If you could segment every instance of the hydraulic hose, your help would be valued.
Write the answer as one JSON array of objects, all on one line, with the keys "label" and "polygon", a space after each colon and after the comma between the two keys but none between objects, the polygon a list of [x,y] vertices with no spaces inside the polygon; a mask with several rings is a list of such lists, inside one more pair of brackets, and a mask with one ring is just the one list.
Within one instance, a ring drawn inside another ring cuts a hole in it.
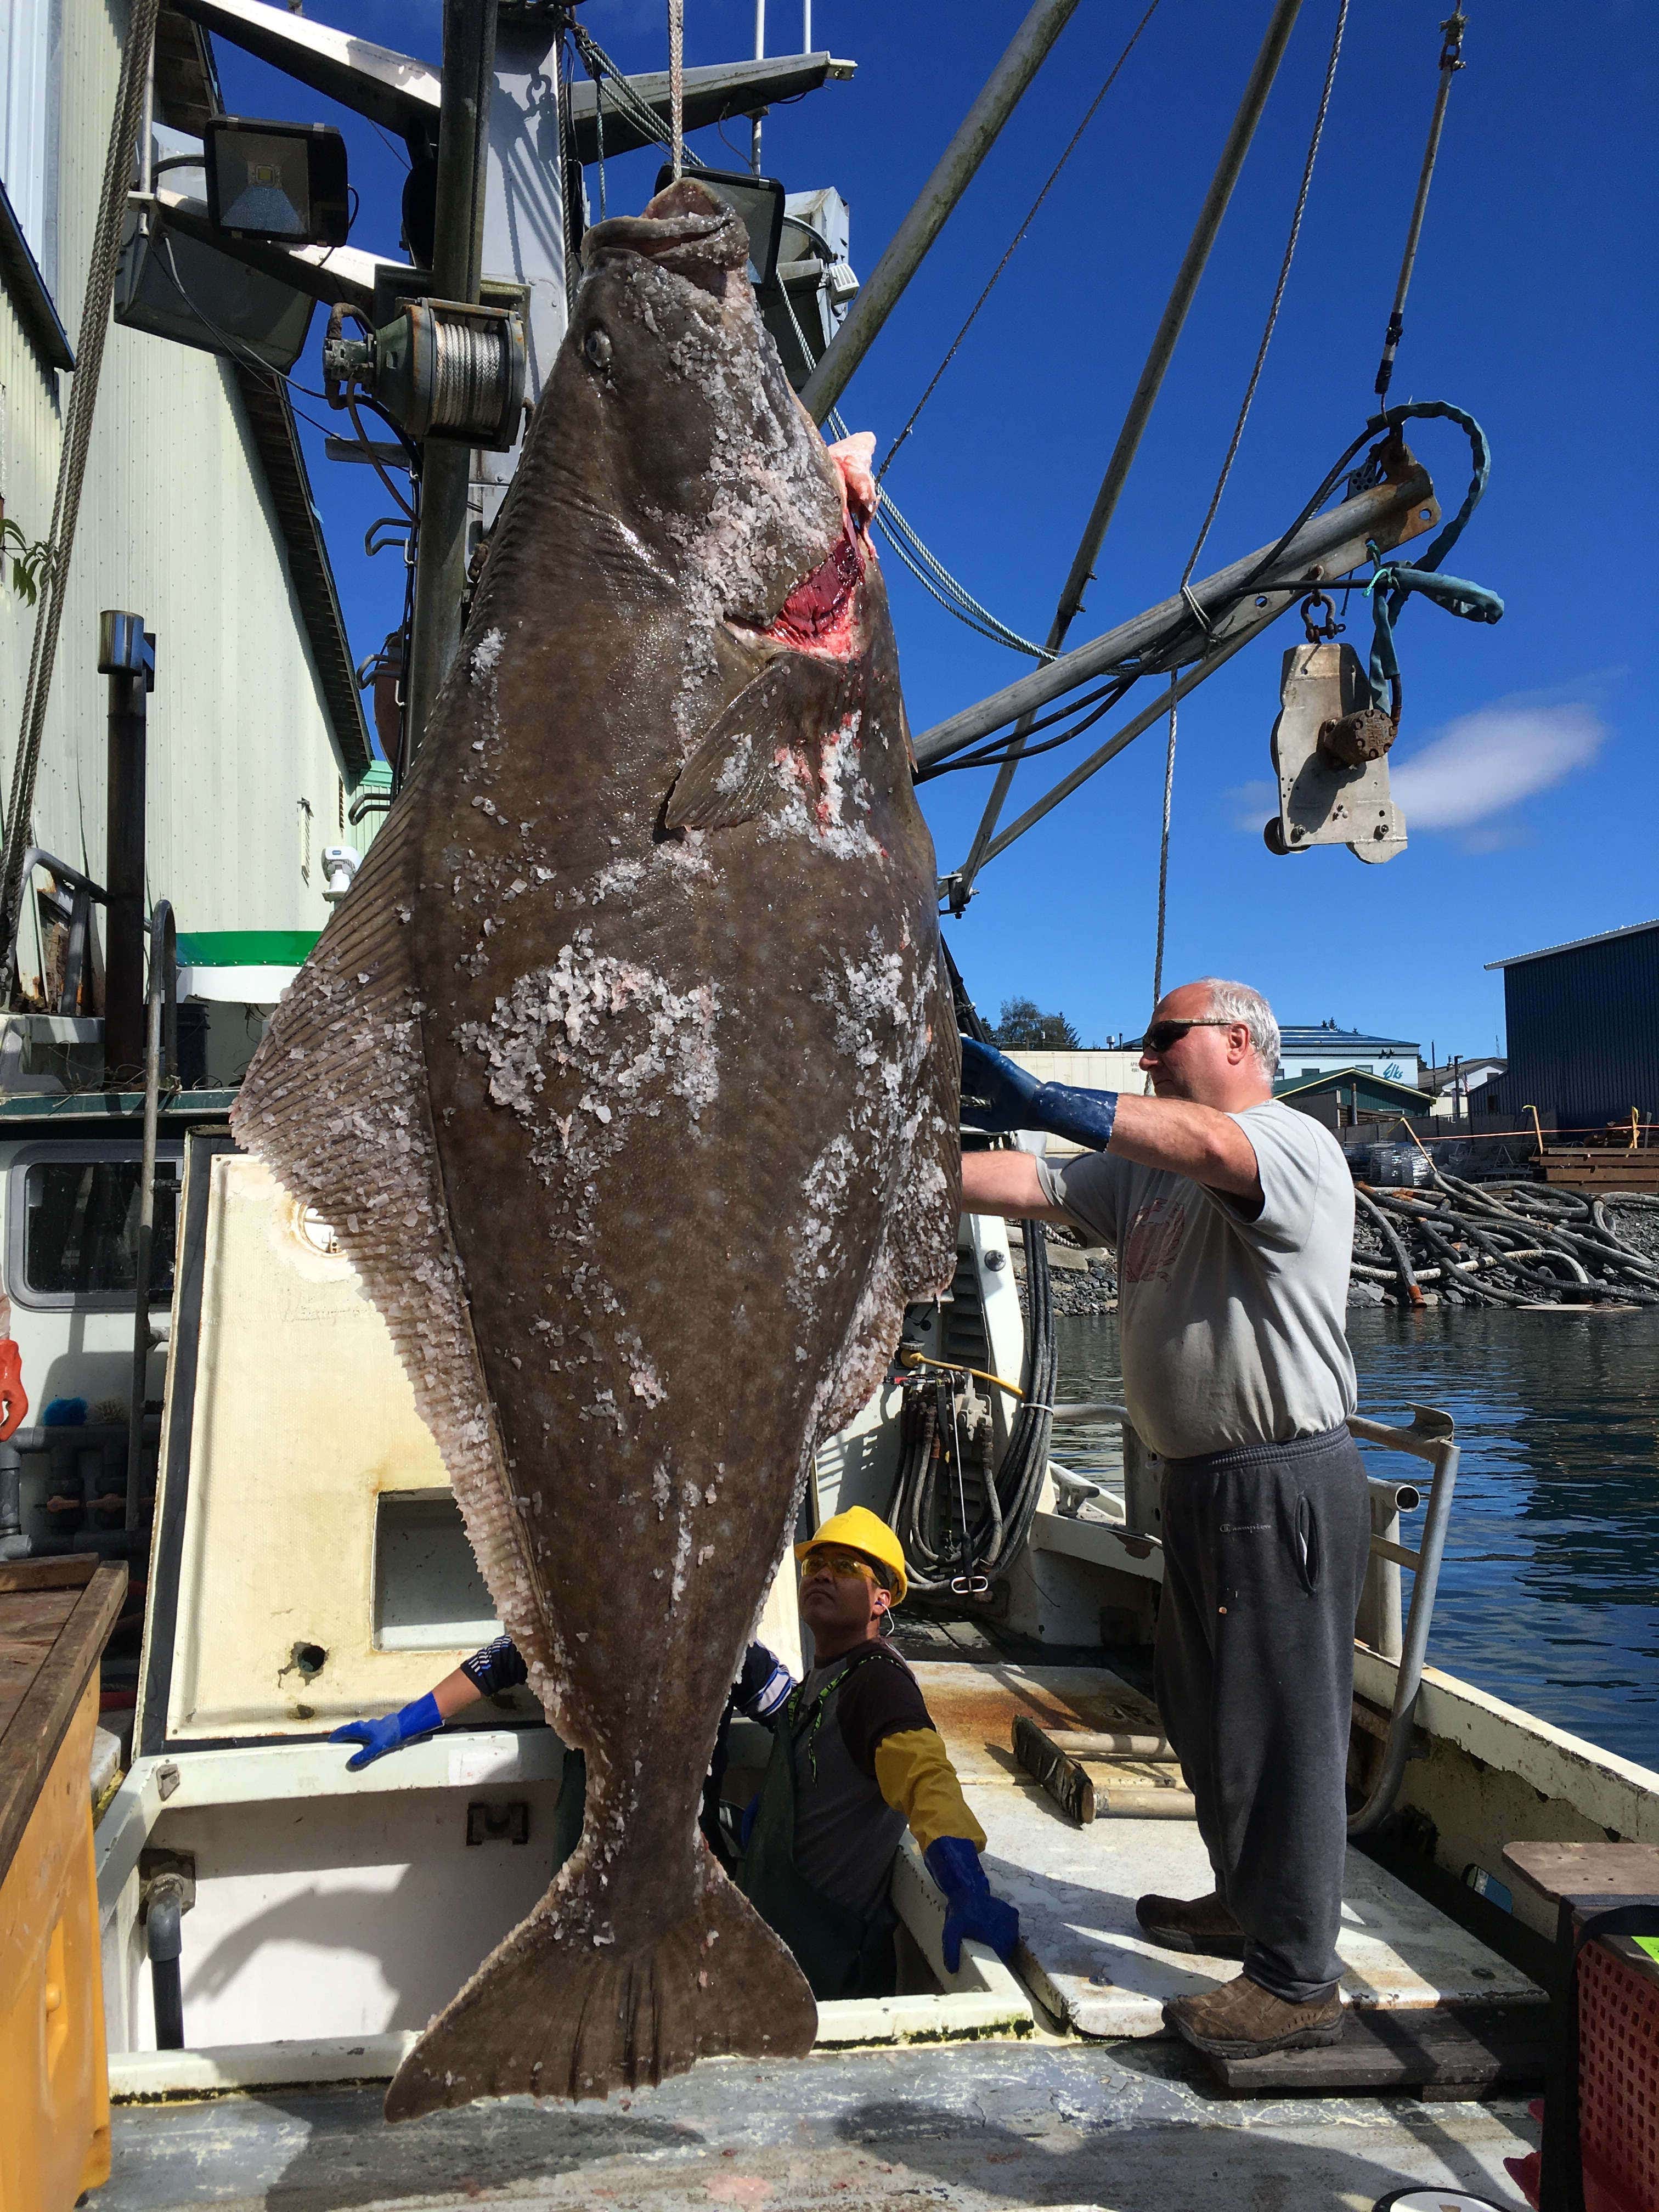
[{"label": "hydraulic hose", "polygon": [[146,1917],[147,1947],[150,1963],[156,2044],[158,2050],[177,2050],[185,2047],[180,1966],[182,1888],[177,1879],[162,1876],[151,1886]]}]

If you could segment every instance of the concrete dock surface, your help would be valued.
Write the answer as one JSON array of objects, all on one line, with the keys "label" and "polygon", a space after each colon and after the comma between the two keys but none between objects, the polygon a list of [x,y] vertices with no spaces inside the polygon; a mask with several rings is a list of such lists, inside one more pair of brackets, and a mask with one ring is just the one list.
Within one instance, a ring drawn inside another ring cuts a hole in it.
[{"label": "concrete dock surface", "polygon": [[1083,2045],[1039,2039],[826,2054],[789,2063],[711,2062],[656,2090],[570,2108],[501,2100],[388,2128],[376,2087],[116,2107],[112,2180],[90,2203],[101,2212],[467,2212],[479,2205],[659,2212],[721,2205],[764,2212],[1301,2212],[1304,2207],[1368,2212],[1378,2198],[1412,2182],[1470,2190],[1522,2211],[1502,2161],[1536,2146],[1524,2098],[1460,2104],[1352,2097],[1230,2100],[1209,2094],[1195,2057],[1178,2045],[1143,2041]]}]

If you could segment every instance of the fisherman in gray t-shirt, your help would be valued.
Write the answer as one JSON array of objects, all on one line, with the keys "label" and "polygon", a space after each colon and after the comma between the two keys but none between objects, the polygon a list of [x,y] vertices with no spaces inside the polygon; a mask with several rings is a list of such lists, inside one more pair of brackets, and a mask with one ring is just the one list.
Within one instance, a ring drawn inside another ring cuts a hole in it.
[{"label": "fisherman in gray t-shirt", "polygon": [[1345,1423],[1355,1403],[1355,1372],[1343,1330],[1355,1200],[1342,1150],[1320,1123],[1272,1099],[1279,1034],[1267,1001],[1248,987],[1210,978],[1165,994],[1142,1041],[1152,1097],[1043,1085],[1000,1054],[964,1040],[963,1121],[990,1130],[1046,1132],[1091,1148],[1063,1164],[1020,1151],[970,1151],[963,1155],[963,1209],[1071,1224],[1117,1249],[1124,1395],[1138,1435],[1161,1460],[1164,1570],[1154,1680],[1161,1715],[1190,1785],[1218,1887],[1203,1899],[1139,1899],[1136,1911],[1145,1932],[1167,1948],[1243,1960],[1237,1979],[1164,2008],[1168,2022],[1200,2049],[1229,2057],[1333,2043],[1342,2031],[1336,1952],[1346,1843],[1345,1772],[1352,1699],[1352,1637],[1370,1538],[1366,1476]]}]

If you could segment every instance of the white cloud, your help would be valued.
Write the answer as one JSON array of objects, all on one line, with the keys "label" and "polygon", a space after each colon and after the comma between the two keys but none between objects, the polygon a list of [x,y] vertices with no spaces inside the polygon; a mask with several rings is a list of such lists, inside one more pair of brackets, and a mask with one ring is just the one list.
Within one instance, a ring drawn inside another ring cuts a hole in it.
[{"label": "white cloud", "polygon": [[1236,829],[1260,836],[1265,821],[1278,811],[1279,793],[1277,781],[1262,779],[1246,782],[1224,791],[1221,799]]},{"label": "white cloud", "polygon": [[1392,766],[1392,790],[1411,830],[1465,829],[1504,812],[1522,800],[1552,787],[1595,758],[1605,738],[1604,726],[1593,708],[1581,701],[1551,705],[1516,697],[1460,718],[1419,751]]}]

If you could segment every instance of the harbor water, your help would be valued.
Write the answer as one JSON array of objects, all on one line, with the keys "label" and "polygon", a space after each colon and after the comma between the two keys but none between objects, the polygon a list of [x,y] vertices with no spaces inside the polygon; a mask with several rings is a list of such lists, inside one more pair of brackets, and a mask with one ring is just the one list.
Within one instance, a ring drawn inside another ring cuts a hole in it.
[{"label": "harbor water", "polygon": [[[1443,1408],[1455,1418],[1462,1456],[1429,1652],[1431,1662],[1561,1727],[1647,1766],[1659,1766],[1659,1310],[1593,1312],[1360,1309],[1347,1316],[1359,1382],[1359,1410],[1376,1420],[1407,1423],[1413,1401]],[[1120,1399],[1121,1375],[1116,1317],[1058,1318],[1060,1403]],[[1118,1437],[1097,1426],[1056,1427],[1053,1456],[1079,1474],[1101,1473],[1117,1488]],[[1407,1473],[1410,1463],[1395,1454],[1370,1454],[1373,1473]],[[1407,1546],[1421,1526],[1421,1510],[1401,1522]]]}]

